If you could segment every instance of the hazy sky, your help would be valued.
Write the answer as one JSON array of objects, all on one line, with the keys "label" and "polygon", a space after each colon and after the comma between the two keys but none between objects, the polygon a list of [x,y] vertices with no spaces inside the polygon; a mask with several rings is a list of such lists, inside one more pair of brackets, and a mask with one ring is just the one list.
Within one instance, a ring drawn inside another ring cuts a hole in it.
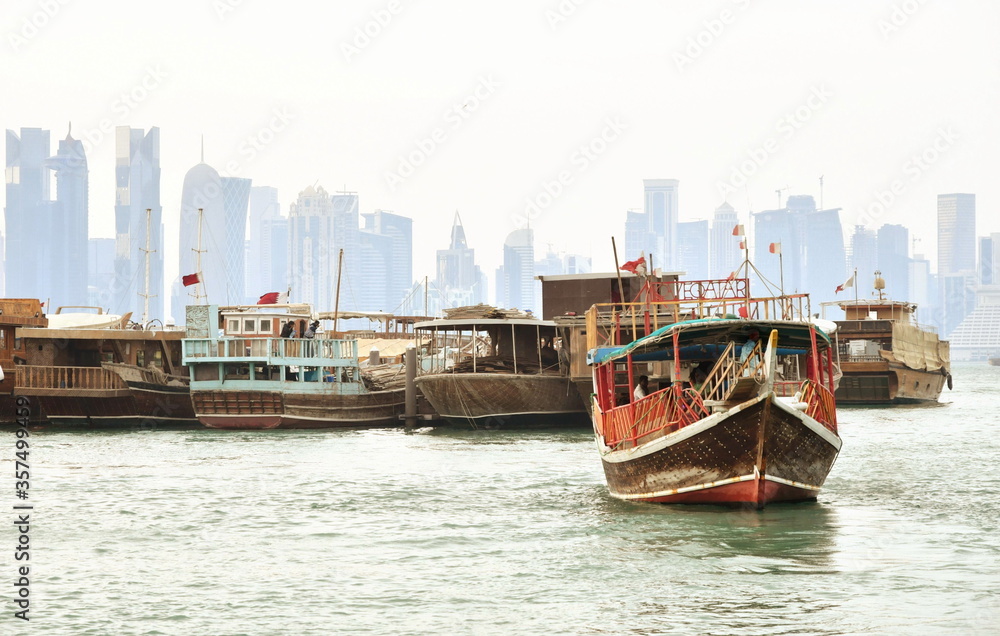
[{"label": "hazy sky", "polygon": [[936,193],[976,192],[979,235],[1000,230],[997,152],[1000,94],[1000,4],[983,0],[910,0],[653,2],[521,1],[269,2],[261,0],[182,0],[160,3],[108,0],[4,0],[0,25],[0,126],[51,128],[53,146],[71,119],[75,138],[90,139],[90,232],[93,237],[113,236],[113,134],[102,134],[100,125],[160,126],[168,282],[176,275],[177,227],[183,174],[199,160],[200,134],[205,133],[205,161],[224,173],[278,188],[283,211],[308,184],[359,192],[362,213],[384,208],[414,218],[414,276],[433,275],[433,250],[446,247],[453,212],[459,209],[478,261],[491,277],[501,259],[502,240],[525,215],[526,201],[535,200],[536,251],[545,246],[594,256],[595,269],[611,269],[610,235],[622,240],[625,210],[642,206],[642,178],[679,178],[681,220],[708,218],[726,196],[740,214],[775,207],[778,188],[819,196],[819,176],[825,175],[824,204],[841,208],[845,231],[858,222],[907,224],[922,241],[916,250],[935,257]]}]

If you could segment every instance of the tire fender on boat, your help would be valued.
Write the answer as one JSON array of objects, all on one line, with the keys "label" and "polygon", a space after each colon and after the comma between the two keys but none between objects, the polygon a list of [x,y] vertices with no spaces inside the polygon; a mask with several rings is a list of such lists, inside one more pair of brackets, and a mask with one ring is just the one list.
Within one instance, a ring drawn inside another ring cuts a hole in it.
[{"label": "tire fender on boat", "polygon": [[952,376],[949,372],[947,375],[947,385],[949,389],[949,390],[953,390],[953,381]]}]

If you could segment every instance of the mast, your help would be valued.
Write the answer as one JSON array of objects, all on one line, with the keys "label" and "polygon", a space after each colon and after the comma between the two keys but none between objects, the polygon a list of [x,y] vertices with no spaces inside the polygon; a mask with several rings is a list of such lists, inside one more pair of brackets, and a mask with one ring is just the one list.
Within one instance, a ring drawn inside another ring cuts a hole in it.
[{"label": "mast", "polygon": [[206,298],[207,294],[202,293],[204,288],[203,274],[201,268],[201,256],[204,251],[202,248],[203,208],[198,208],[198,236],[197,247],[193,250],[196,254],[196,272],[198,276],[198,282],[195,291],[194,297],[197,304],[202,304],[202,299]]},{"label": "mast", "polygon": [[428,280],[429,276],[425,275],[424,290],[425,291],[424,298],[424,310],[426,316],[430,316],[429,307],[429,284]]},{"label": "mast", "polygon": [[145,265],[145,278],[144,293],[140,294],[144,299],[144,308],[142,318],[142,323],[144,329],[149,322],[149,299],[153,295],[149,294],[150,284],[150,253],[154,251],[150,249],[151,210],[152,209],[146,208],[146,235],[145,248],[143,248]]},{"label": "mast", "polygon": [[333,320],[334,326],[334,337],[336,337],[338,327],[339,305],[339,298],[340,292],[344,250],[342,248],[339,250],[338,263],[338,269],[336,289],[334,318]]}]

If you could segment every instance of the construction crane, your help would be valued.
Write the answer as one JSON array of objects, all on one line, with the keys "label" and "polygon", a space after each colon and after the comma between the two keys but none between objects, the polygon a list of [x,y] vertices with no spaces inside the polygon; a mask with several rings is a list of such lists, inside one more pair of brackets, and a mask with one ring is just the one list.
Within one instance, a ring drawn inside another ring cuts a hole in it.
[{"label": "construction crane", "polygon": [[782,192],[789,190],[789,186],[786,185],[785,187],[774,190],[778,198],[778,209],[782,209]]}]

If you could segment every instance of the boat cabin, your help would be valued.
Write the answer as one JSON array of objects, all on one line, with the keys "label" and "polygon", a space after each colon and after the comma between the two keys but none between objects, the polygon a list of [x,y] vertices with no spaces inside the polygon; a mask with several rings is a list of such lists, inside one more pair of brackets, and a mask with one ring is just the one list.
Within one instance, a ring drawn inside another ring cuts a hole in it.
[{"label": "boat cabin", "polygon": [[558,340],[555,323],[531,318],[485,318],[447,319],[415,323],[420,374],[453,373],[561,374],[566,362],[560,358],[561,344]]}]

